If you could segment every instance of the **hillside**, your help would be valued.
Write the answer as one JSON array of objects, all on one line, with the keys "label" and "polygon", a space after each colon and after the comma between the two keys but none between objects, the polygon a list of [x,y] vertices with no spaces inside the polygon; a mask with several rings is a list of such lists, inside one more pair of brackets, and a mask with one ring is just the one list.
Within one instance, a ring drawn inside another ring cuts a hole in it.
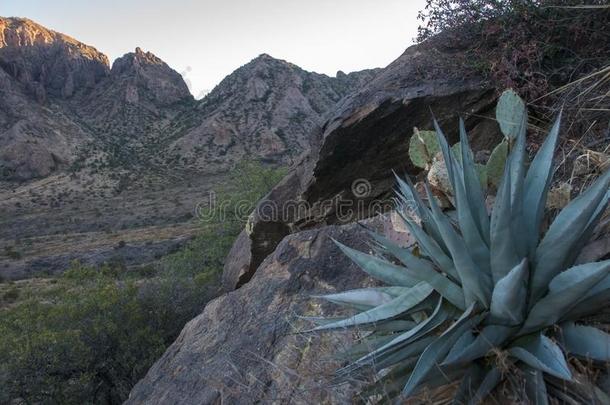
[{"label": "hillside", "polygon": [[[263,54],[230,74],[204,100],[196,101],[191,95],[182,77],[158,57],[139,48],[119,58],[110,65],[107,57],[88,45],[24,18],[0,18],[0,205],[2,212],[0,238],[0,276],[14,278],[45,272],[62,271],[74,258],[93,264],[111,260],[123,260],[129,265],[147,263],[177,247],[193,235],[196,228],[195,208],[216,185],[222,183],[223,173],[245,157],[263,160],[276,166],[287,165],[310,147],[309,134],[323,121],[323,117],[345,96],[376,74],[375,70],[344,74],[340,72],[335,78],[305,71],[290,63]],[[114,249],[120,240],[128,243],[128,249]],[[19,251],[19,259],[1,252]]]}]

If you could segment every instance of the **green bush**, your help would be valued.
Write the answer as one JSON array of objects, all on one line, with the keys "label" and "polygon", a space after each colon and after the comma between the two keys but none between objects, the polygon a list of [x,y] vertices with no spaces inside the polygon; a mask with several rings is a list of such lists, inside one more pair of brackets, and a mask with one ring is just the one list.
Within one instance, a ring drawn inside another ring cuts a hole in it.
[{"label": "green bush", "polygon": [[164,350],[163,329],[157,328],[157,323],[138,298],[138,287],[133,283],[122,283],[101,275],[86,279],[88,284],[83,284],[82,279],[68,278],[61,279],[67,289],[48,300],[29,299],[12,308],[0,312],[0,390],[5,398],[0,397],[0,402],[19,397],[27,402],[78,403],[92,402],[99,403],[117,403],[124,399],[132,386]]}]

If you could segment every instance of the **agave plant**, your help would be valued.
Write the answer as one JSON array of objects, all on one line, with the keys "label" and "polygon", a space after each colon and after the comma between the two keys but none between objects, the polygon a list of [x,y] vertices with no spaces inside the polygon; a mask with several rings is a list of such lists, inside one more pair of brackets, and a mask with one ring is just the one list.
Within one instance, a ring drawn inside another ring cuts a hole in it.
[{"label": "agave plant", "polygon": [[[553,156],[559,134],[561,114],[557,118],[533,161],[526,168],[526,137],[527,115],[524,103],[513,91],[502,94],[496,113],[502,130],[509,140],[510,151],[493,207],[488,211],[464,125],[460,120],[461,159],[456,159],[436,121],[434,125],[455,197],[454,215],[442,212],[428,188],[426,200],[420,197],[409,180],[397,178],[397,210],[417,243],[411,248],[401,247],[381,235],[371,232],[374,254],[363,253],[336,242],[342,251],[371,276],[391,286],[359,289],[320,297],[356,310],[357,314],[341,319],[314,318],[316,331],[351,327],[367,331],[364,338],[348,351],[351,361],[337,372],[339,377],[351,377],[373,370],[377,379],[367,392],[372,395],[411,396],[420,390],[456,382],[455,403],[479,402],[506,378],[518,377],[525,383],[521,395],[528,396],[533,403],[544,404],[575,378],[567,358],[571,356],[593,362],[610,362],[610,335],[595,327],[582,324],[589,316],[597,313],[610,303],[610,260],[575,265],[579,252],[590,237],[608,205],[610,172],[605,173],[554,217],[546,231],[542,232],[546,200],[553,173]],[[590,396],[609,400],[602,390],[592,389]]]}]

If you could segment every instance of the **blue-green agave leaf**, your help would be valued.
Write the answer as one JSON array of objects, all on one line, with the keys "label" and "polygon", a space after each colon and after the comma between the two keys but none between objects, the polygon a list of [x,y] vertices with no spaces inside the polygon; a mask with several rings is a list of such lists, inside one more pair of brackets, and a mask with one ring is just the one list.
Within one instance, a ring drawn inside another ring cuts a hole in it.
[{"label": "blue-green agave leaf", "polygon": [[459,276],[467,305],[475,301],[481,303],[483,307],[488,308],[490,304],[492,284],[490,275],[479,270],[471,257],[464,241],[455,230],[451,224],[449,219],[444,215],[436,203],[426,183],[426,188],[430,202],[432,216],[438,227],[445,242],[451,253],[452,258]]},{"label": "blue-green agave leaf", "polygon": [[492,348],[499,346],[509,338],[516,329],[513,327],[498,325],[489,325],[484,327],[471,343],[461,351],[453,350],[450,354],[444,361],[442,365],[448,366],[451,365],[466,364],[485,356]]},{"label": "blue-green agave leaf", "polygon": [[521,366],[525,375],[525,390],[528,398],[532,405],[548,405],[548,396],[542,371],[528,366]]},{"label": "blue-green agave leaf", "polygon": [[412,287],[420,281],[410,276],[404,267],[398,266],[391,263],[378,257],[364,253],[348,247],[333,239],[336,245],[353,261],[365,272],[373,277],[390,285],[399,286]]},{"label": "blue-green agave leaf", "polygon": [[610,170],[602,175],[592,186],[569,203],[556,217],[537,249],[535,270],[532,275],[531,296],[533,302],[543,294],[549,282],[559,271],[573,263],[566,263],[567,259],[573,256],[573,251],[583,234],[591,224],[590,222],[597,212],[598,208],[607,194],[610,183]]},{"label": "blue-green agave leaf", "polygon": [[403,390],[403,395],[408,396],[412,394],[415,389],[427,376],[433,368],[449,351],[456,341],[466,329],[471,329],[474,325],[474,321],[471,317],[476,303],[472,303],[460,317],[453,324],[432,343],[426,348],[420,357]]},{"label": "blue-green agave leaf", "polygon": [[604,262],[590,263],[573,267],[561,273],[554,278],[549,285],[549,293],[538,301],[531,309],[520,333],[523,334],[554,324],[567,314],[571,308],[577,304],[585,295],[588,291],[607,276],[610,270],[610,260]]},{"label": "blue-green agave leaf", "polygon": [[438,230],[431,218],[429,210],[422,200],[408,176],[403,180],[395,174],[398,185],[397,195],[400,201],[417,214],[422,223],[423,229],[432,237],[445,253],[447,252],[446,247],[442,241],[442,239]]},{"label": "blue-green agave leaf", "polygon": [[480,385],[485,375],[485,371],[482,366],[475,362],[476,363],[471,364],[463,377],[457,390],[454,395],[452,403],[454,405],[463,405],[468,403],[470,398],[474,397],[476,390]]},{"label": "blue-green agave leaf", "polygon": [[493,282],[496,283],[508,274],[509,271],[517,266],[521,260],[516,249],[511,225],[512,221],[510,195],[511,174],[508,165],[505,168],[504,175],[499,188],[492,212],[490,228],[491,246],[491,255],[490,259]]},{"label": "blue-green agave leaf", "polygon": [[399,211],[399,215],[411,234],[418,243],[421,250],[445,273],[457,276],[457,272],[451,258],[445,254],[445,253],[436,241],[432,238],[410,218]]},{"label": "blue-green agave leaf", "polygon": [[594,315],[601,308],[609,304],[610,304],[610,276],[607,276],[595,285],[588,291],[585,294],[583,298],[579,300],[575,306],[571,308],[564,318],[567,320],[578,320],[590,315]]},{"label": "blue-green agave leaf", "polygon": [[[513,235],[518,235],[523,232],[524,227],[524,212],[523,199],[526,157],[526,141],[527,117],[525,117],[515,144],[513,146],[507,161],[507,165],[510,171],[511,193],[511,226]],[[527,239],[517,237],[514,241],[515,250],[519,259],[527,255]]]},{"label": "blue-green agave leaf", "polygon": [[510,355],[522,361],[531,367],[537,369],[561,379],[567,380],[571,380],[572,376],[564,356],[560,348],[551,340],[545,336],[539,334],[533,339],[524,339],[524,341],[515,345],[509,349]]},{"label": "blue-green agave leaf", "polygon": [[386,352],[386,355],[377,357],[372,365],[377,370],[382,370],[388,367],[390,367],[406,360],[414,356],[420,356],[424,350],[438,338],[435,336],[428,336],[419,339],[392,352]]},{"label": "blue-green agave leaf", "polygon": [[524,208],[524,221],[525,229],[524,236],[528,242],[528,250],[532,258],[538,244],[540,235],[540,229],[543,217],[549,187],[551,183],[553,171],[552,169],[553,157],[557,142],[559,133],[561,118],[561,113],[560,113],[542,146],[536,155],[528,170],[524,185],[524,196],[523,200]]},{"label": "blue-green agave leaf", "polygon": [[320,298],[336,304],[350,307],[358,309],[365,310],[381,305],[385,304],[408,291],[409,291],[409,287],[379,287],[377,288],[369,288],[357,289],[339,293],[324,295],[312,295],[313,298]]},{"label": "blue-green agave leaf", "polygon": [[399,247],[390,241],[383,237],[374,233],[371,233],[374,239],[385,246],[389,253],[405,265],[407,269],[411,272],[412,276],[431,285],[440,295],[444,297],[455,306],[461,309],[465,309],[464,296],[461,288],[450,280],[444,275],[436,271],[432,263],[425,259],[419,258],[414,255],[407,249]]},{"label": "blue-green agave leaf", "polygon": [[460,118],[460,142],[461,146],[462,162],[464,173],[464,181],[465,189],[469,204],[469,208],[473,217],[475,218],[479,232],[488,247],[490,240],[490,224],[485,203],[485,199],[480,180],[473,157],[472,151],[470,147],[463,119]]},{"label": "blue-green agave leaf", "polygon": [[453,307],[448,304],[444,303],[442,297],[432,315],[412,329],[398,336],[385,345],[361,358],[339,371],[343,373],[348,373],[361,366],[374,363],[379,360],[382,355],[391,354],[424,337],[437,328],[449,319],[453,318],[456,313],[455,307]]},{"label": "blue-green agave leaf", "polygon": [[569,353],[574,355],[593,359],[599,361],[610,362],[610,335],[594,327],[581,325],[577,325],[573,323],[566,323],[561,326],[561,339],[564,349]]},{"label": "blue-green agave leaf", "polygon": [[446,357],[443,361],[444,363],[448,359],[452,359],[456,358],[468,347],[473,343],[476,337],[472,330],[466,330],[456,341],[453,347],[451,348]]},{"label": "blue-green agave leaf", "polygon": [[527,297],[527,292],[528,266],[527,259],[523,259],[520,264],[516,266],[505,276],[498,281],[495,286],[492,295],[490,310],[490,314],[493,320],[508,325],[515,325],[519,324],[523,321]]},{"label": "blue-green agave leaf", "polygon": [[480,404],[493,390],[502,380],[502,372],[496,367],[494,367],[486,373],[484,378],[474,395],[469,404],[470,405]]},{"label": "blue-green agave leaf", "polygon": [[406,312],[427,298],[431,294],[433,290],[431,286],[425,282],[421,282],[410,288],[403,294],[386,303],[343,320],[333,323],[319,326],[313,329],[313,331],[349,327],[365,324],[368,324],[393,318]]}]

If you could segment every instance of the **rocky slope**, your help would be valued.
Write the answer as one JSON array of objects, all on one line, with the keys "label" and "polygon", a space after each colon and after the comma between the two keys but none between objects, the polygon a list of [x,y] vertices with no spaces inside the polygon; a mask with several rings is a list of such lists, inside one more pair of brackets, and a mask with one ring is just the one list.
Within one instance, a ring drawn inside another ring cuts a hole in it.
[{"label": "rocky slope", "polygon": [[185,164],[204,169],[215,166],[226,167],[245,156],[257,156],[270,162],[287,164],[310,147],[310,132],[322,122],[325,114],[342,98],[372,78],[377,73],[376,69],[346,74],[339,72],[335,78],[305,71],[290,63],[263,54],[238,69],[226,78],[200,102],[195,110],[179,117],[174,124],[176,140],[168,146],[172,156],[179,156]]},{"label": "rocky slope", "polygon": [[79,125],[73,116],[49,99],[65,100],[90,91],[109,74],[108,59],[94,48],[83,44],[70,37],[47,29],[27,19],[0,17],[0,178],[23,180],[46,176],[69,165],[76,159],[80,149],[91,140],[91,135]]},{"label": "rocky slope", "polygon": [[[410,48],[359,91],[343,100],[313,134],[312,149],[263,200],[226,260],[223,285],[230,292],[209,304],[201,315],[190,322],[176,341],[133,390],[128,403],[259,403],[352,403],[357,400],[347,386],[332,386],[329,375],[337,364],[336,351],[352,340],[354,336],[326,336],[298,334],[308,326],[298,316],[320,313],[309,295],[342,290],[349,285],[365,286],[368,281],[334,246],[331,237],[355,247],[366,249],[364,229],[354,224],[336,225],[375,215],[373,201],[385,201],[394,185],[392,170],[417,175],[417,170],[408,159],[408,142],[413,127],[428,128],[432,125],[430,108],[444,127],[454,129],[458,114],[464,116],[474,147],[480,149],[496,142],[499,136],[497,126],[491,118],[496,95],[493,86],[477,75],[451,63],[453,50],[423,44]],[[393,224],[386,219],[375,219],[373,225],[393,230]]]},{"label": "rocky slope", "polygon": [[[431,109],[450,139],[455,141],[458,115],[464,117],[473,149],[488,150],[501,139],[493,112],[497,94],[493,84],[466,67],[454,64],[455,50],[442,41],[430,41],[412,47],[381,72],[367,85],[341,102],[313,135],[311,152],[303,157],[288,175],[263,199],[226,259],[223,281],[227,293],[208,304],[202,314],[186,325],[180,336],[130,393],[128,404],[253,403],[359,403],[363,400],[350,391],[353,385],[335,385],[331,373],[340,363],[337,352],[355,339],[352,335],[301,333],[311,326],[298,315],[334,315],[331,308],[322,307],[311,295],[342,291],[349,285],[367,286],[370,282],[332,243],[332,238],[360,250],[374,250],[363,242],[367,235],[354,221],[381,227],[394,242],[405,243],[409,236],[384,217],[375,216],[378,209],[388,208],[374,203],[387,201],[395,182],[392,171],[417,177],[419,171],[408,158],[408,142],[414,127],[432,129]],[[595,261],[607,254],[607,231],[595,236],[590,248],[585,248],[583,254],[597,250]],[[426,388],[421,397],[405,403],[427,403],[436,398]],[[499,403],[509,403],[500,397]]]}]

